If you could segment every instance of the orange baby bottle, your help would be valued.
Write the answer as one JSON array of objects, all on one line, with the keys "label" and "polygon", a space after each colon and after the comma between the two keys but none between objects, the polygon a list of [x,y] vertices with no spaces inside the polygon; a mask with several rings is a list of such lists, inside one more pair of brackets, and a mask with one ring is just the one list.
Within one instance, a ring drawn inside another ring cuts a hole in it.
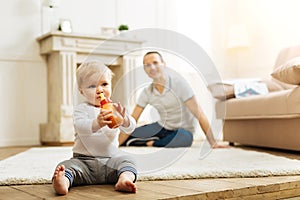
[{"label": "orange baby bottle", "polygon": [[123,118],[120,114],[115,108],[111,100],[105,97],[103,93],[100,93],[100,104],[102,109],[108,110],[112,111],[113,116],[107,119],[113,123],[108,124],[108,127],[111,128],[116,128],[120,126],[123,122]]}]

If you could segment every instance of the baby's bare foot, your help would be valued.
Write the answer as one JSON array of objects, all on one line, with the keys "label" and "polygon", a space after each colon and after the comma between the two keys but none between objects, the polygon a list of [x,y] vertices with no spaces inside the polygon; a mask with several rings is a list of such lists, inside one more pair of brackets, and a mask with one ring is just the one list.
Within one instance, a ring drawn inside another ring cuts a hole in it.
[{"label": "baby's bare foot", "polygon": [[52,181],[53,186],[57,194],[64,195],[68,193],[69,184],[69,180],[66,176],[65,178],[65,169],[64,165],[59,165],[55,170]]},{"label": "baby's bare foot", "polygon": [[118,181],[115,186],[115,188],[117,191],[121,191],[126,192],[136,193],[137,188],[134,182],[132,181],[135,179],[135,175],[131,172],[123,172],[119,177]]}]

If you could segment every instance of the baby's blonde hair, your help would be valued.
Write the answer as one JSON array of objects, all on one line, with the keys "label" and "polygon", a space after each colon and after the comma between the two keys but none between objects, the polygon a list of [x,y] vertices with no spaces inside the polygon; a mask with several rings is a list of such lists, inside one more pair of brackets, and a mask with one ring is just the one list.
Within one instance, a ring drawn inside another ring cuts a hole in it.
[{"label": "baby's blonde hair", "polygon": [[103,76],[107,76],[110,80],[111,81],[114,74],[113,73],[103,62],[99,61],[88,61],[83,63],[77,68],[76,75],[77,83],[79,87],[80,87],[85,80],[95,74],[96,74],[100,77],[99,78]]}]

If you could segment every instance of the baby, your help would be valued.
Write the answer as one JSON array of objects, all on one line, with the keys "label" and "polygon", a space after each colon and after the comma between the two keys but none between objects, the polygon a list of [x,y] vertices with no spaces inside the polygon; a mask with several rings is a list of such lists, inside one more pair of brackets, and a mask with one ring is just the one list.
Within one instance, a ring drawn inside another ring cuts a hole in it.
[{"label": "baby", "polygon": [[112,123],[109,119],[112,117],[112,112],[107,110],[101,109],[100,100],[100,94],[103,93],[106,98],[110,98],[112,93],[111,84],[113,73],[109,68],[99,61],[90,61],[80,65],[76,73],[77,82],[79,91],[85,98],[85,102],[79,104],[74,107],[74,112],[73,116],[75,131],[75,139],[73,149],[73,157],[58,164],[55,170],[52,181],[53,186],[57,194],[64,195],[68,193],[69,188],[80,185],[103,184],[115,184],[115,189],[118,191],[130,192],[135,193],[137,189],[135,182],[137,178],[137,173],[135,161],[129,156],[120,154],[118,150],[119,145],[118,140],[120,129],[125,133],[129,134],[135,130],[136,122],[131,116],[127,114],[125,108],[119,103],[114,105],[116,109],[120,114],[123,119],[119,127],[112,129],[107,126]]}]

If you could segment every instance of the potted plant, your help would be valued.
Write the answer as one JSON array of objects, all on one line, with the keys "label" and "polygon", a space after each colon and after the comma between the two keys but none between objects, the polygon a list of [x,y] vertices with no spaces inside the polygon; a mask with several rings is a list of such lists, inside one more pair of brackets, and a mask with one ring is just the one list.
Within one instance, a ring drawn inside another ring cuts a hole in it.
[{"label": "potted plant", "polygon": [[122,24],[118,27],[119,32],[120,31],[129,30],[129,29],[128,25]]}]

